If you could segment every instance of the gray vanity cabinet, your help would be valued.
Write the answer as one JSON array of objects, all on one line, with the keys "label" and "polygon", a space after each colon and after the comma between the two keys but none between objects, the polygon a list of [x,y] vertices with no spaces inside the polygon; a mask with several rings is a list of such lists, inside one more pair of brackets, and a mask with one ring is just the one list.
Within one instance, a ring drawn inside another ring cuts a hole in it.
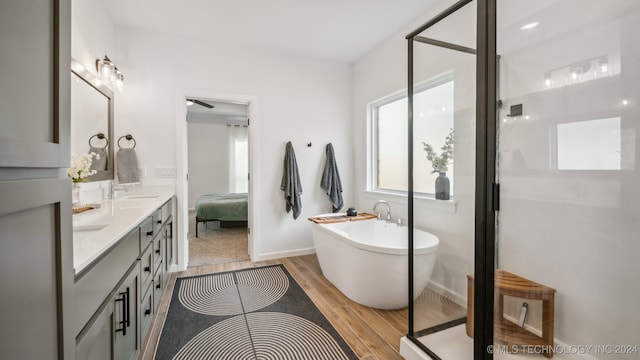
[{"label": "gray vanity cabinet", "polygon": [[114,311],[115,307],[111,300],[109,304],[100,312],[86,332],[77,344],[76,349],[76,359],[111,360],[115,358],[114,350],[113,335],[115,329],[114,325],[115,320],[114,315]]},{"label": "gray vanity cabinet", "polygon": [[150,242],[143,251],[143,252],[140,256],[141,270],[140,268],[141,292],[144,293],[151,283],[154,274],[153,261],[154,254],[153,253],[153,246]]},{"label": "gray vanity cabinet", "polygon": [[138,313],[140,270],[140,262],[138,258],[140,238],[140,229],[136,227],[94,263],[76,275],[75,291],[76,305],[75,309],[76,355],[76,360],[91,359],[118,359],[127,360],[137,357],[139,349],[138,335],[139,329],[139,318]]},{"label": "gray vanity cabinet", "polygon": [[114,342],[115,350],[115,359],[126,359],[130,360],[136,358],[139,350],[138,333],[140,324],[138,314],[139,310],[137,305],[139,297],[138,290],[138,263],[131,270],[128,276],[125,278],[123,283],[116,292],[113,302],[115,306],[114,316],[115,326]]},{"label": "gray vanity cabinet", "polygon": [[141,343],[143,343],[152,322],[152,319],[155,313],[153,297],[154,295],[152,284],[151,282],[148,287],[142,291],[143,295],[141,299],[140,308],[140,335]]},{"label": "gray vanity cabinet", "polygon": [[164,227],[164,239],[165,237],[164,246],[163,261],[165,269],[163,271],[168,272],[171,265],[173,261],[173,247],[174,243],[173,238],[173,217],[170,215]]},{"label": "gray vanity cabinet", "polygon": [[128,360],[137,358],[150,328],[165,286],[166,266],[167,257],[166,248],[173,248],[173,244],[167,244],[167,238],[171,243],[172,226],[173,198],[145,219],[91,264],[77,274],[75,286],[76,308],[75,306],[76,359],[118,359]]},{"label": "gray vanity cabinet", "polygon": [[138,335],[139,327],[138,306],[138,289],[139,265],[137,261],[129,270],[116,289],[92,319],[79,338],[76,349],[76,359],[107,360],[117,359],[128,360],[137,358],[139,351]]},{"label": "gray vanity cabinet", "polygon": [[41,0],[37,1],[0,1],[0,94],[0,245],[0,320],[0,357],[4,359],[72,359],[74,355],[73,310],[73,252],[71,210],[71,182],[66,175],[70,159],[70,88],[71,0]]},{"label": "gray vanity cabinet", "polygon": [[154,261],[155,256],[154,249],[155,240],[148,244],[141,257],[141,278],[140,287],[142,296],[140,299],[140,320],[141,324],[140,333],[140,338],[142,342],[144,341],[154,313],[153,300],[153,276],[155,272]]}]

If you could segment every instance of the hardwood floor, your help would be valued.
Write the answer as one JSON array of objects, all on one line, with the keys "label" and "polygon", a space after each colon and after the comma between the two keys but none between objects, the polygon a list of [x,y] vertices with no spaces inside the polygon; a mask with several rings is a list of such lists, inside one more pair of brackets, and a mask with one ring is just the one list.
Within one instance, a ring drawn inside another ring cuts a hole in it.
[{"label": "hardwood floor", "polygon": [[[365,360],[384,360],[403,359],[399,352],[400,338],[407,333],[408,309],[386,311],[369,308],[358,304],[347,298],[327,280],[323,277],[315,254],[266,261],[256,262],[244,261],[218,264],[189,268],[185,271],[172,274],[166,289],[163,294],[157,313],[144,345],[141,350],[140,359],[147,360],[153,359],[155,349],[164,321],[175,282],[177,277],[198,275],[275,264],[283,264],[315,304],[341,335],[360,359]],[[445,322],[436,315],[435,321]]]}]

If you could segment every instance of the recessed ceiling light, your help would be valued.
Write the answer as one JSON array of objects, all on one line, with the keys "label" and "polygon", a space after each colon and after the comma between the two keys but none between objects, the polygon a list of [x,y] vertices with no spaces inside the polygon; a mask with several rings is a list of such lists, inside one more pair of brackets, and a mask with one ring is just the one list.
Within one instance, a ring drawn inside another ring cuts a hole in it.
[{"label": "recessed ceiling light", "polygon": [[539,22],[533,22],[526,24],[521,27],[520,29],[523,30],[529,30],[534,28],[538,26],[539,24]]}]

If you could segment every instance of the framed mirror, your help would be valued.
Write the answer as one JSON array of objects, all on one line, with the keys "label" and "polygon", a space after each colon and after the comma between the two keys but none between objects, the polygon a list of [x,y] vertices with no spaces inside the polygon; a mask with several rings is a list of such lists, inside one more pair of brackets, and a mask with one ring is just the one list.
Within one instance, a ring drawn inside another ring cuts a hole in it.
[{"label": "framed mirror", "polygon": [[114,113],[114,92],[103,83],[100,79],[85,68],[78,61],[71,59],[71,152],[78,154],[93,152],[100,155],[100,159],[94,159],[91,168],[97,170],[97,173],[89,177],[89,181],[108,180],[114,179],[113,121]]}]

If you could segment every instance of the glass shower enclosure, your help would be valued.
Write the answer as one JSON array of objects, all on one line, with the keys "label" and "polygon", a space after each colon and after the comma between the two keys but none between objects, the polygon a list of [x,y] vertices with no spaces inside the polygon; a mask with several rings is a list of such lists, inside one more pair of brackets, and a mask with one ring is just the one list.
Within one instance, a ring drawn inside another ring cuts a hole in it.
[{"label": "glass shower enclosure", "polygon": [[[408,338],[433,359],[527,359],[545,356],[563,360],[623,360],[640,358],[640,313],[637,309],[640,287],[636,277],[640,272],[640,148],[636,145],[640,123],[638,96],[640,89],[640,3],[635,0],[600,1],[596,0],[479,0],[457,2],[408,36],[408,55],[410,165],[425,159],[418,145],[423,140],[425,111],[415,93],[434,76],[447,72],[453,80],[453,128],[455,136],[452,199],[429,207],[410,184],[409,225],[416,228],[426,227],[441,239],[438,258],[429,286],[417,294],[409,290],[415,301],[410,305]],[[419,175],[410,174],[411,181],[419,181]]]},{"label": "glass shower enclosure", "polygon": [[[442,353],[433,343],[442,343],[437,333],[453,331],[464,333],[466,319],[468,276],[474,274],[474,215],[475,211],[476,131],[476,7],[474,1],[459,1],[408,36],[409,142],[410,185],[409,190],[409,226],[418,229],[426,229],[440,239],[436,263],[429,282],[424,289],[420,284],[415,284],[410,295],[414,299],[409,308],[409,325],[408,338],[434,359],[439,359]],[[444,151],[446,138],[449,133],[454,134],[453,161],[446,166],[446,174],[450,183],[449,199],[439,199],[437,192],[433,198],[426,199],[422,190],[425,182],[434,182],[436,175],[428,176],[432,169],[425,144],[430,144],[436,153]],[[413,250],[410,255],[411,265],[410,274],[418,275],[420,265],[413,262],[414,256]],[[436,92],[436,85],[445,82],[448,91]],[[413,239],[410,239],[409,249],[414,250]],[[469,337],[467,346],[473,343]]]},{"label": "glass shower enclosure", "polygon": [[640,2],[633,0],[579,0],[544,1],[500,0],[496,2],[496,49],[500,55],[499,82],[501,106],[497,113],[496,182],[500,184],[500,208],[496,230],[494,351],[496,358],[517,354],[521,357],[543,355],[560,359],[640,359],[640,313],[637,309],[640,286],[636,277],[640,272],[640,183],[637,140],[640,118],[637,103],[640,84]]}]

